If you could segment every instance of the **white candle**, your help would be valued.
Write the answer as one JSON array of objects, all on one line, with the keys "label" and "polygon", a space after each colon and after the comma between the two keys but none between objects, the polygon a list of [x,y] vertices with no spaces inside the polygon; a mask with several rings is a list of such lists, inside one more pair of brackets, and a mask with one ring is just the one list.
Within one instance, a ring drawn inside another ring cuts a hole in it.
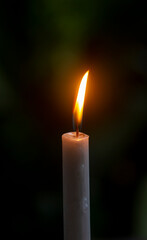
[{"label": "white candle", "polygon": [[[74,110],[75,117],[77,124],[77,132],[72,132],[66,133],[62,135],[62,144],[63,166],[63,196],[64,218],[64,240],[90,240],[90,213],[89,190],[89,136],[83,133],[79,132],[78,126],[82,118],[83,107],[84,103],[84,99],[88,74],[88,71],[84,76],[81,83]],[[79,102],[78,101],[82,101],[82,106]],[[81,95],[80,91],[82,91],[82,97]],[[84,87],[84,93],[83,91]]]}]

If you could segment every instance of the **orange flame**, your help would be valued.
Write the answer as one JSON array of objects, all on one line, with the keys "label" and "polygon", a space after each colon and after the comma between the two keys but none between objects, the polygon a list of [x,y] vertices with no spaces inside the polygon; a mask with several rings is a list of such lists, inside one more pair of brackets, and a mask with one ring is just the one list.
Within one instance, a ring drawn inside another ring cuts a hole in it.
[{"label": "orange flame", "polygon": [[87,82],[89,71],[89,69],[84,75],[81,81],[81,82],[78,93],[74,108],[73,112],[77,127],[78,126],[79,126],[82,120],[83,110],[84,105],[84,101],[86,89]]}]

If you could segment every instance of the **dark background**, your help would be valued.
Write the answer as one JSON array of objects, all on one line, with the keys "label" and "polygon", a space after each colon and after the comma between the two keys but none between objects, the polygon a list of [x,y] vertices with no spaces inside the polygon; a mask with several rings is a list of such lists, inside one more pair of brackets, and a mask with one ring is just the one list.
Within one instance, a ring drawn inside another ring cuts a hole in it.
[{"label": "dark background", "polygon": [[121,0],[100,0],[96,1],[70,0],[66,1],[56,0],[46,0],[38,1],[32,0],[16,1],[2,1],[0,9],[0,130],[1,161],[3,166],[2,177],[3,192],[1,196],[3,200],[1,207],[4,214],[2,220],[4,225],[3,229],[6,236],[29,236],[51,239],[63,239],[62,180],[62,165],[61,134],[73,130],[72,123],[72,109],[76,92],[83,74],[89,69],[90,71],[86,95],[82,131],[90,135],[90,169],[91,203],[91,225],[92,239],[139,237],[147,237],[147,186],[146,163],[147,157],[146,142],[147,128],[146,122],[147,118],[147,71],[146,67],[147,59],[146,32],[147,24],[145,1]]}]

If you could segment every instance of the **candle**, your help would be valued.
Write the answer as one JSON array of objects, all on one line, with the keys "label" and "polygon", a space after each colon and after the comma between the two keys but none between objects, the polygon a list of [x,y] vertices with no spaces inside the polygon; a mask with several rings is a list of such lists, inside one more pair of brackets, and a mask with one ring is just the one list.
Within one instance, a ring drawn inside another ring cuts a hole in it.
[{"label": "candle", "polygon": [[83,133],[79,132],[79,126],[81,122],[82,118],[86,85],[89,71],[87,71],[84,76],[82,80],[80,85],[78,94],[73,113],[76,124],[76,132],[72,132],[66,133],[62,135],[62,144],[63,166],[63,195],[64,229],[64,240],[90,240],[90,213],[89,190],[89,136]]}]

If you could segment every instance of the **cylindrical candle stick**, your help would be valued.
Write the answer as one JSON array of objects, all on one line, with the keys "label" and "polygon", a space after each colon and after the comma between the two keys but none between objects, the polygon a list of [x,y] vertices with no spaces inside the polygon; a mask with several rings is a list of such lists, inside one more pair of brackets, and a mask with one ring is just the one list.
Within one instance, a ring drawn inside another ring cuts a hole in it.
[{"label": "cylindrical candle stick", "polygon": [[82,80],[80,85],[79,90],[74,108],[74,119],[76,123],[76,132],[72,132],[66,133],[62,135],[62,145],[63,167],[63,191],[64,225],[64,240],[90,240],[90,213],[89,190],[89,136],[83,133],[79,132],[79,124],[81,123],[83,110],[85,93],[87,80],[89,71],[87,71]]},{"label": "cylindrical candle stick", "polygon": [[70,132],[72,133],[67,133],[62,135],[62,142],[63,164],[63,191],[64,213],[64,240],[90,240],[90,214],[89,191],[89,136],[80,132],[77,138],[75,132]]}]

